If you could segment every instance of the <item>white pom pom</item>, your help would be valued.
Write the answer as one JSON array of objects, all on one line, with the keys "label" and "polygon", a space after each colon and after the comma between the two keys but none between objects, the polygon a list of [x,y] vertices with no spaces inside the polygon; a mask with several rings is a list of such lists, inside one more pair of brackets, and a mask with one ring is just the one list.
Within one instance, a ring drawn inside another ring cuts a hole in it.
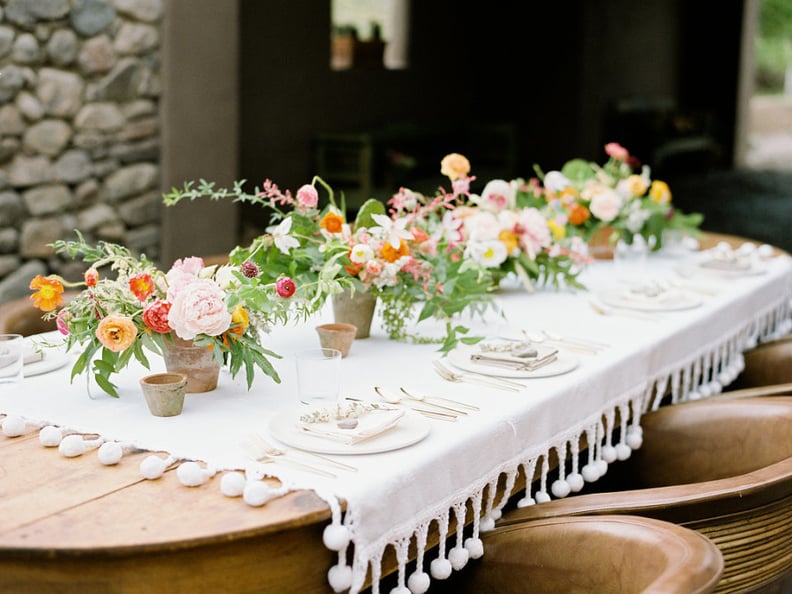
[{"label": "white pom pom", "polygon": [[570,473],[566,479],[569,485],[572,492],[579,492],[584,486],[584,480],[583,476],[579,473]]},{"label": "white pom pom", "polygon": [[39,440],[41,444],[46,447],[55,447],[59,445],[62,439],[62,434],[59,428],[51,425],[49,425],[42,428],[39,433]]},{"label": "white pom pom", "polygon": [[551,493],[558,498],[563,498],[569,495],[571,488],[569,484],[566,480],[557,479],[552,483],[551,488]]},{"label": "white pom pom", "polygon": [[710,387],[708,384],[704,384],[700,386],[699,385],[698,391],[701,396],[705,398],[711,396],[712,392]]},{"label": "white pom pom", "polygon": [[537,491],[535,495],[535,499],[537,503],[544,503],[548,502],[552,499],[551,498],[547,492],[543,491]]},{"label": "white pom pom", "polygon": [[710,384],[711,393],[713,394],[717,394],[721,393],[723,389],[723,385],[721,384],[719,380],[713,380]]},{"label": "white pom pom", "polygon": [[718,381],[723,385],[728,385],[732,379],[730,371],[727,369],[725,369],[718,374]]},{"label": "white pom pom", "polygon": [[490,516],[488,515],[481,518],[480,525],[480,531],[485,532],[493,530],[495,526],[495,520]]},{"label": "white pom pom", "polygon": [[618,443],[615,448],[617,459],[621,461],[627,460],[631,456],[632,450],[626,443]]},{"label": "white pom pom", "polygon": [[151,480],[160,478],[167,468],[168,462],[155,455],[149,455],[140,464],[140,471],[142,476],[147,479]]},{"label": "white pom pom", "polygon": [[583,466],[582,471],[582,476],[586,482],[595,482],[600,478],[600,474],[596,463],[591,463]]},{"label": "white pom pom", "polygon": [[773,256],[775,252],[774,248],[768,244],[763,244],[759,246],[757,251],[762,258],[768,258]]},{"label": "white pom pom", "polygon": [[100,462],[104,465],[113,465],[118,463],[123,457],[123,449],[119,443],[115,442],[105,442],[99,447],[97,455]]},{"label": "white pom pom", "polygon": [[536,500],[531,497],[522,497],[516,504],[518,508],[523,508],[531,506],[536,504]]},{"label": "white pom pom", "polygon": [[246,484],[246,479],[243,473],[234,471],[224,474],[221,479],[221,492],[228,497],[238,497],[242,495]]},{"label": "white pom pom", "polygon": [[2,422],[2,432],[8,437],[15,437],[23,435],[26,428],[26,424],[24,420],[15,416],[7,416]]},{"label": "white pom pom", "polygon": [[638,431],[628,431],[626,437],[626,442],[629,447],[636,450],[641,448],[643,439],[642,432]]},{"label": "white pom pom", "polygon": [[177,475],[181,483],[185,486],[192,487],[196,487],[201,485],[205,482],[207,477],[205,472],[198,463],[191,461],[181,463],[177,469]]},{"label": "white pom pom", "polygon": [[263,505],[276,496],[273,490],[263,481],[248,481],[243,491],[243,499],[247,505],[258,507]]},{"label": "white pom pom", "polygon": [[430,565],[430,575],[436,579],[446,579],[452,574],[452,565],[448,559],[438,559],[433,560]]},{"label": "white pom pom", "polygon": [[701,394],[697,391],[693,390],[688,393],[688,399],[691,400],[698,400],[701,398]]},{"label": "white pom pom", "polygon": [[431,581],[429,575],[424,572],[420,572],[416,571],[408,577],[408,587],[412,594],[425,594],[429,589]]},{"label": "white pom pom", "polygon": [[490,515],[495,521],[499,520],[502,516],[502,510],[498,509],[493,509],[490,514]]},{"label": "white pom pom", "polygon": [[72,435],[68,435],[64,437],[59,445],[59,452],[65,457],[74,457],[82,455],[85,451],[86,447],[82,436],[74,434]]},{"label": "white pom pom", "polygon": [[466,539],[464,545],[468,552],[471,559],[477,559],[482,557],[484,553],[483,544],[482,540],[479,538],[475,538],[471,537]]},{"label": "white pom pom", "polygon": [[604,476],[607,472],[608,468],[608,462],[607,462],[603,459],[599,459],[595,461],[595,463],[600,477]]},{"label": "white pom pom", "polygon": [[615,448],[610,445],[606,445],[602,447],[601,454],[602,458],[606,463],[610,463],[614,462],[617,458]]},{"label": "white pom pom", "polygon": [[323,542],[328,549],[335,551],[340,551],[346,547],[349,543],[351,538],[348,528],[344,526],[331,524],[326,527],[323,532]]},{"label": "white pom pom", "polygon": [[402,586],[398,586],[391,589],[390,594],[411,594],[409,589],[406,587]]},{"label": "white pom pom", "polygon": [[463,547],[454,547],[449,552],[448,558],[454,570],[458,571],[465,567],[470,557],[469,551]]},{"label": "white pom pom", "polygon": [[328,572],[328,582],[334,592],[342,592],[349,589],[352,583],[352,571],[351,567],[344,565],[334,565]]}]

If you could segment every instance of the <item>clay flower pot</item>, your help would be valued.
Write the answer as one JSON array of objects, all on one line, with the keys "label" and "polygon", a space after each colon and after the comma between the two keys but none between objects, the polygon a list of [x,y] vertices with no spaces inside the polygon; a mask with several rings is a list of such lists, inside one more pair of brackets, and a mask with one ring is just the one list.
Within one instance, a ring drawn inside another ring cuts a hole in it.
[{"label": "clay flower pot", "polygon": [[370,333],[370,329],[376,305],[376,297],[370,293],[363,291],[355,291],[353,296],[348,288],[344,292],[332,295],[332,301],[335,323],[347,323],[356,326],[357,330],[355,337],[359,339],[369,337]]},{"label": "clay flower pot", "polygon": [[164,340],[163,355],[167,371],[173,373],[182,373],[188,377],[186,393],[200,393],[214,390],[217,386],[220,368],[220,363],[216,360],[212,349],[204,346],[196,346],[190,341],[185,341],[172,334],[173,341]]},{"label": "clay flower pot", "polygon": [[339,350],[343,359],[347,356],[358,330],[355,325],[347,323],[329,323],[317,326],[316,329],[322,347]]},{"label": "clay flower pot", "polygon": [[188,379],[186,375],[181,373],[157,373],[141,378],[140,384],[149,409],[152,415],[162,417],[176,416],[182,413],[184,400]]}]

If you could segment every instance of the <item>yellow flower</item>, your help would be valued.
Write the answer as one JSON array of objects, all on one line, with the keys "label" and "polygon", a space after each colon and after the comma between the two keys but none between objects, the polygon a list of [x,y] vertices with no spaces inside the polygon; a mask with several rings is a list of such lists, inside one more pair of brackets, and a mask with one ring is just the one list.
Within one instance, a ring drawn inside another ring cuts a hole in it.
[{"label": "yellow flower", "polygon": [[566,236],[566,225],[560,225],[551,219],[552,220],[548,220],[548,226],[553,236],[554,240],[558,241],[563,240]]},{"label": "yellow flower", "polygon": [[237,305],[231,313],[231,324],[232,326],[231,331],[237,334],[241,335],[249,325],[249,314],[241,305]]},{"label": "yellow flower", "polygon": [[648,187],[646,181],[643,177],[639,175],[633,174],[628,177],[626,181],[627,188],[631,195],[636,196],[643,196],[646,192]]},{"label": "yellow flower", "polygon": [[63,303],[63,296],[64,288],[62,282],[55,278],[36,275],[29,284],[29,288],[37,292],[30,296],[35,306],[42,311],[47,312],[54,310]]},{"label": "yellow flower", "polygon": [[505,246],[508,254],[512,254],[514,250],[518,248],[518,240],[516,236],[512,231],[508,230],[503,230],[498,233],[498,238]]},{"label": "yellow flower", "polygon": [[671,202],[671,193],[668,185],[662,181],[656,180],[652,182],[649,192],[649,195],[652,201],[658,204],[667,204]]},{"label": "yellow flower", "polygon": [[137,334],[137,329],[133,321],[129,317],[112,314],[101,320],[96,330],[96,336],[104,347],[113,352],[120,352],[130,347],[133,343]]},{"label": "yellow flower", "polygon": [[467,158],[460,154],[456,153],[452,153],[445,156],[441,162],[441,174],[446,176],[452,181],[465,177],[470,171],[471,167]]}]

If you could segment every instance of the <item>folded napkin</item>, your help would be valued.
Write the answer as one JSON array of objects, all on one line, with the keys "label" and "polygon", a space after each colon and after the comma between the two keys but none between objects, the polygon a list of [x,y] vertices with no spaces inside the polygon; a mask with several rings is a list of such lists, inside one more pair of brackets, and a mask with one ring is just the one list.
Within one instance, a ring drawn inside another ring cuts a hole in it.
[{"label": "folded napkin", "polygon": [[43,360],[44,356],[43,350],[39,347],[34,345],[25,345],[23,349],[23,364],[29,364],[39,362]]},{"label": "folded napkin", "polygon": [[[298,427],[302,430],[318,436],[349,445],[353,445],[381,434],[397,425],[405,413],[404,409],[380,407],[360,414],[354,418],[358,423],[350,422],[353,418],[340,418],[334,414],[324,414],[318,415],[306,414],[301,416],[297,421]],[[319,417],[323,420],[307,420]],[[342,428],[349,425],[351,428]]]}]

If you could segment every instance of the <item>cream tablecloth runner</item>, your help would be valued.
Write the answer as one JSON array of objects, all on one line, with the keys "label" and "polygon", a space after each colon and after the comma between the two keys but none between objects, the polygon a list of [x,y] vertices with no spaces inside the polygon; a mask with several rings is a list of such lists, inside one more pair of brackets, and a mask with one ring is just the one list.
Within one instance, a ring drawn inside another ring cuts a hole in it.
[{"label": "cream tablecloth runner", "polygon": [[[400,563],[399,584],[417,593],[427,590],[430,579],[441,579],[482,553],[479,534],[493,525],[506,501],[492,499],[493,488],[504,475],[512,485],[521,466],[530,476],[537,467],[544,470],[538,489],[523,493],[520,506],[564,495],[599,477],[609,462],[628,456],[640,443],[640,414],[660,404],[660,397],[670,388],[674,402],[703,397],[719,390],[741,369],[743,351],[757,342],[788,332],[792,265],[786,256],[773,259],[764,274],[728,279],[711,276],[694,280],[708,289],[699,308],[651,314],[650,319],[599,315],[589,306],[598,291],[620,286],[625,274],[672,276],[682,260],[653,254],[646,269],[628,271],[607,262],[595,262],[580,278],[591,290],[577,293],[540,290],[530,294],[518,288],[505,289],[498,298],[506,319],[468,320],[473,335],[516,336],[521,328],[544,329],[608,343],[611,347],[596,355],[574,354],[580,363],[574,371],[552,377],[523,380],[527,388],[517,394],[477,385],[448,383],[434,373],[430,361],[438,356],[435,345],[410,345],[389,341],[375,322],[371,338],[355,342],[343,363],[342,396],[375,400],[374,385],[397,390],[401,385],[429,394],[469,401],[482,409],[454,422],[430,420],[430,434],[410,447],[374,454],[335,457],[360,469],[357,473],[335,470],[339,478],[322,477],[278,464],[254,465],[240,443],[252,431],[268,436],[270,419],[297,405],[293,353],[318,344],[313,324],[332,320],[329,309],[306,325],[278,328],[266,340],[266,344],[284,357],[275,363],[283,380],[279,385],[262,376],[248,392],[241,376],[234,381],[224,370],[215,392],[188,395],[182,415],[165,419],[150,416],[136,381],[147,371],[134,365],[119,376],[120,399],[109,398],[95,388],[89,399],[84,376],[69,383],[70,366],[27,379],[19,390],[0,388],[0,413],[19,416],[38,427],[53,423],[64,431],[95,434],[123,445],[168,453],[177,460],[197,461],[213,476],[208,483],[218,489],[225,472],[247,470],[249,483],[265,473],[279,477],[287,489],[311,488],[330,503],[334,515],[324,543],[338,552],[338,564],[329,569],[328,580],[335,591],[359,592],[369,570],[377,593],[381,558],[387,546],[395,547]],[[408,547],[412,541],[422,549],[433,523],[446,535],[450,517],[466,522],[465,509],[469,501],[478,512],[465,532],[460,528],[432,560],[419,555],[417,571],[408,576],[405,571]],[[547,458],[554,449],[562,457],[573,454],[550,485]],[[581,434],[594,446],[578,456],[577,448]],[[614,427],[617,410],[632,424]],[[162,361],[152,356],[152,371],[165,370]],[[347,501],[347,511],[342,515],[338,501]],[[617,427],[622,441],[612,442]]]}]

